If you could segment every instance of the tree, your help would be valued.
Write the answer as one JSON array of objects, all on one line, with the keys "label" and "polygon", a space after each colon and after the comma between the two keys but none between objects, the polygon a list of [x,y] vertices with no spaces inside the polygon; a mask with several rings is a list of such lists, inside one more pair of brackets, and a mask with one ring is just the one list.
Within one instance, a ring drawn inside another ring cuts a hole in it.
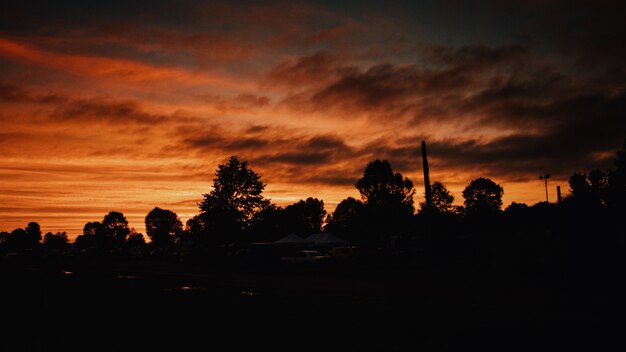
[{"label": "tree", "polygon": [[7,238],[5,244],[7,248],[16,249],[23,249],[31,247],[31,242],[28,234],[26,230],[22,228],[18,228],[13,230]]},{"label": "tree", "polygon": [[304,236],[321,232],[323,223],[327,214],[324,208],[324,201],[310,197],[305,200],[301,200],[298,202],[287,206],[284,210],[284,222],[286,223],[287,231],[290,233],[295,233]]},{"label": "tree", "polygon": [[605,173],[598,169],[594,170],[588,175],[584,173],[575,173],[570,176],[569,183],[571,195],[569,200],[567,201],[572,202],[577,206],[588,207],[600,207],[605,205],[606,196],[608,188],[608,177]]},{"label": "tree", "polygon": [[362,232],[361,230],[363,225],[364,205],[361,201],[351,197],[348,197],[340,202],[336,207],[334,211],[328,218],[328,223],[325,228],[326,231],[338,234],[341,237],[347,240],[354,241],[358,241],[357,235]]},{"label": "tree", "polygon": [[106,233],[103,226],[101,222],[87,222],[83,229],[83,234],[79,235],[75,240],[76,247],[84,249],[90,247],[103,247],[106,243]]},{"label": "tree", "polygon": [[25,229],[27,234],[27,238],[28,246],[30,247],[34,247],[40,243],[42,239],[42,235],[40,225],[36,222],[29,222],[26,228]]},{"label": "tree", "polygon": [[381,161],[377,159],[367,164],[365,168],[363,177],[358,180],[355,186],[358,189],[365,204],[373,208],[382,209],[384,208],[409,214],[414,214],[414,202],[413,198],[415,191],[412,182],[407,178],[403,178],[400,173],[394,173],[390,163],[386,160]]},{"label": "tree", "polygon": [[1,231],[0,234],[0,248],[6,246],[7,241],[9,241],[10,233],[5,231]]},{"label": "tree", "polygon": [[112,238],[116,245],[120,245],[124,243],[130,233],[130,231],[126,217],[120,212],[112,211],[103,217],[102,225],[108,237]]},{"label": "tree", "polygon": [[404,178],[400,173],[394,173],[390,163],[386,160],[381,161],[377,159],[367,164],[365,168],[363,177],[358,180],[355,186],[359,191],[364,204],[364,214],[361,218],[364,231],[359,236],[366,242],[382,240],[388,240],[394,237],[406,235],[414,212],[414,202],[413,198],[415,191],[413,184],[408,178]]},{"label": "tree", "polygon": [[258,174],[248,168],[248,161],[240,161],[236,156],[231,156],[227,163],[218,165],[213,182],[213,190],[204,196],[203,202],[199,203],[200,215],[205,223],[207,230],[222,233],[239,233],[249,229],[256,214],[269,205],[269,200],[265,199],[262,194],[265,187]]},{"label": "tree", "polygon": [[43,247],[51,249],[62,249],[68,246],[68,238],[66,232],[58,232],[54,235],[52,232],[48,232],[44,235],[43,242]]},{"label": "tree", "polygon": [[174,212],[156,207],[147,214],[145,219],[146,233],[156,247],[165,247],[171,245],[176,237],[177,237],[182,230],[182,223]]},{"label": "tree", "polygon": [[285,210],[281,207],[274,204],[270,204],[255,215],[255,219],[253,224],[251,233],[254,235],[254,240],[259,242],[268,241],[274,241],[279,239],[288,234],[287,230],[288,226],[285,222]]},{"label": "tree", "polygon": [[462,194],[465,199],[464,204],[466,215],[491,215],[499,213],[501,210],[502,204],[503,188],[499,185],[490,179],[481,177],[473,180],[467,185]]},{"label": "tree", "polygon": [[[452,213],[456,210],[453,204],[455,198],[441,182],[435,181],[431,186],[432,210],[441,213]],[[422,211],[427,210],[425,202],[419,204]]]},{"label": "tree", "polygon": [[126,240],[126,244],[131,247],[139,246],[145,244],[145,239],[142,233],[135,232],[132,228],[131,231]]}]

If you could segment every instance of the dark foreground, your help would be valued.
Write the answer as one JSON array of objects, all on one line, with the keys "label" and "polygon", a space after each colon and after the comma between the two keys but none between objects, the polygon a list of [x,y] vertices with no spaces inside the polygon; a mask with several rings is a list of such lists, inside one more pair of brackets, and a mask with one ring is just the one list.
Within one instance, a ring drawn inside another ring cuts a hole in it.
[{"label": "dark foreground", "polygon": [[0,347],[3,351],[132,350],[259,350],[269,348],[283,350],[451,350],[482,349],[508,351],[585,349],[592,350],[623,350],[624,320],[620,282],[623,278],[594,273],[566,274],[557,272],[540,275],[484,272],[459,265],[454,267],[426,268],[415,265],[388,264],[364,267],[351,265],[301,268],[207,267],[167,263],[120,263],[107,261],[68,265],[4,268],[1,273],[0,297],[2,304]]}]

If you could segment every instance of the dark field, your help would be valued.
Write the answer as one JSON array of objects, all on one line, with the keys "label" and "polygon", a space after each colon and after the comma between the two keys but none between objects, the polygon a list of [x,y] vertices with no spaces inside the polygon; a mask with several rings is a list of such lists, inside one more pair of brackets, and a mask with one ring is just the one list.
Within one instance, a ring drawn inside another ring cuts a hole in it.
[{"label": "dark field", "polygon": [[178,350],[241,350],[270,348],[290,351],[339,349],[348,350],[448,350],[483,349],[508,351],[585,349],[594,350],[621,350],[624,322],[618,278],[593,272],[532,274],[485,272],[468,265],[440,267],[391,262],[368,265],[343,264],[307,267],[206,266],[167,262],[98,260],[88,262],[30,266],[4,267],[1,275],[2,325],[0,345],[4,351],[129,350],[173,349]]}]

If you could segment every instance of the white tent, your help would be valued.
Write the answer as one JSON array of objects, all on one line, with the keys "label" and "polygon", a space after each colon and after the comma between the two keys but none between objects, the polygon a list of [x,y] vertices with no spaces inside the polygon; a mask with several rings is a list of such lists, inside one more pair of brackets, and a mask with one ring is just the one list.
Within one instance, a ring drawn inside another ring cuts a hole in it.
[{"label": "white tent", "polygon": [[316,246],[336,246],[349,245],[350,243],[349,241],[345,240],[333,235],[332,233],[316,233],[318,234],[313,234],[308,237],[304,240]]},{"label": "white tent", "polygon": [[273,242],[275,244],[295,244],[300,245],[309,243],[306,240],[301,237],[293,233]]}]

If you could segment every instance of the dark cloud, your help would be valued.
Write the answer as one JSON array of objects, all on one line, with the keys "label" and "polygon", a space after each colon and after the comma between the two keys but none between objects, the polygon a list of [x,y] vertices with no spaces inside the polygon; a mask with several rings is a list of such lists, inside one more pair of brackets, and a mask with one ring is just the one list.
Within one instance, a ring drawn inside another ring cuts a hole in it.
[{"label": "dark cloud", "polygon": [[58,104],[67,102],[70,98],[55,94],[46,94],[36,93],[15,85],[5,84],[0,83],[0,100],[13,103],[28,103],[51,104]]},{"label": "dark cloud", "polygon": [[79,100],[74,100],[57,106],[52,114],[53,117],[63,119],[75,121],[83,121],[88,120],[126,122],[131,121],[144,124],[150,124],[162,122],[168,118],[167,116],[147,113],[142,108],[139,103],[132,101],[110,101],[106,99],[96,99],[86,100],[83,99]]},{"label": "dark cloud", "polygon": [[262,163],[264,161],[272,163],[283,163],[293,165],[312,165],[329,163],[331,161],[332,153],[328,152],[303,151],[301,152],[289,152],[277,153],[273,155],[259,158]]}]

